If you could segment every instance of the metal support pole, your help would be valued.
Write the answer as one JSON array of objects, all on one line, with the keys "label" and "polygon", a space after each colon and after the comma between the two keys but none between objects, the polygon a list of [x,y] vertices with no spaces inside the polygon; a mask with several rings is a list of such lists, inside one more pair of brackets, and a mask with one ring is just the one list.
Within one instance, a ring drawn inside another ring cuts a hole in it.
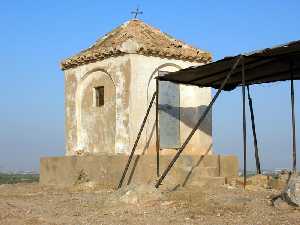
[{"label": "metal support pole", "polygon": [[156,92],[155,92],[152,97],[151,101],[149,105],[145,116],[142,123],[139,131],[135,142],[129,157],[126,165],[121,178],[119,183],[118,188],[121,188],[127,172],[132,159],[137,146],[139,140],[144,127],[146,122],[155,98],[156,96]]},{"label": "metal support pole", "polygon": [[156,173],[158,178],[160,175],[160,170],[159,165],[160,165],[159,161],[160,145],[159,122],[159,81],[160,80],[156,79],[156,121],[155,119],[156,125],[156,157],[157,169]]},{"label": "metal support pole", "polygon": [[206,116],[210,111],[214,103],[226,84],[229,79],[239,63],[241,59],[241,55],[236,61],[233,66],[231,70],[226,77],[223,82],[221,86],[210,103],[206,108],[195,126],[183,144],[178,150],[177,152],[168,166],[164,171],[157,182],[155,186],[157,188],[160,186],[163,180],[166,176],[181,154],[200,125],[202,123]]},{"label": "metal support pole", "polygon": [[255,120],[253,106],[252,99],[250,95],[249,85],[247,85],[248,100],[249,104],[250,111],[251,117],[252,131],[253,135],[253,139],[255,152],[256,168],[256,172],[257,174],[261,174],[261,169],[260,164],[259,153],[257,139],[256,131]]},{"label": "metal support pole", "polygon": [[246,135],[246,117],[245,100],[245,72],[244,61],[244,57],[242,60],[242,92],[243,110],[243,140],[244,164],[244,189],[246,186],[247,177],[246,179],[247,166],[246,164],[247,162],[247,156]]},{"label": "metal support pole", "polygon": [[291,96],[291,100],[292,118],[292,129],[293,147],[292,151],[293,165],[293,172],[295,173],[297,169],[296,168],[296,135],[295,118],[294,100],[294,74],[293,67],[293,63],[291,60],[290,64],[291,82],[291,93],[290,91]]}]

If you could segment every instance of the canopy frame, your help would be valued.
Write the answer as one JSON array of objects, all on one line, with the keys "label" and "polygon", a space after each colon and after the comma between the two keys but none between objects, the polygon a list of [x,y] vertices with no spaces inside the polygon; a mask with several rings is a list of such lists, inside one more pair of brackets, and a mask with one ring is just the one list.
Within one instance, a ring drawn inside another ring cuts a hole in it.
[{"label": "canopy frame", "polygon": [[159,178],[155,185],[156,188],[158,188],[177,160],[189,142],[200,125],[201,125],[205,118],[212,108],[212,107],[220,94],[231,76],[240,62],[242,58],[242,56],[239,56],[232,67],[231,71],[228,73],[221,86],[207,107],[190,133],[182,145],[177,151],[175,155],[171,161],[168,166],[163,172],[161,176]]},{"label": "canopy frame", "polygon": [[[246,125],[245,94],[245,89],[247,85],[248,97],[252,125],[253,141],[255,150],[256,168],[257,173],[260,174],[261,170],[257,142],[256,132],[252,100],[249,91],[249,85],[262,83],[266,83],[279,81],[290,80],[291,82],[290,96],[291,100],[292,134],[292,169],[295,174],[297,169],[296,156],[296,133],[294,88],[294,80],[300,80],[300,41],[296,41],[271,49],[266,49],[249,54],[243,54],[233,57],[228,57],[214,63],[220,63],[235,62],[232,67],[227,66],[226,69],[215,71],[212,63],[194,68],[194,67],[167,74],[167,75],[157,78],[158,79],[164,81],[169,81],[177,83],[193,85],[204,87],[209,87],[218,88],[218,91],[200,118],[190,134],[160,177],[155,186],[157,188],[160,186],[163,180],[177,160],[187,144],[212,107],[222,90],[226,90],[229,91],[234,89],[238,86],[242,86],[243,118],[243,156],[244,166],[243,170],[244,176],[244,187],[246,186],[247,158],[247,139],[246,134],[247,130]],[[276,65],[277,67],[269,73],[258,76],[250,74],[249,80],[245,74],[252,70],[265,69],[266,65]],[[195,78],[187,80],[184,75],[188,76],[189,73],[195,73],[198,67],[203,71],[203,74],[191,76]],[[215,72],[209,73],[202,67],[214,70]],[[231,68],[225,79],[222,73],[226,72]],[[284,70],[276,71],[278,68],[284,67]],[[241,78],[237,78],[240,73],[242,74]],[[178,79],[179,76],[183,77],[182,80]],[[212,79],[210,83],[204,83],[209,81],[209,79]],[[222,84],[217,83],[222,81]],[[219,77],[215,76],[219,74]]]},{"label": "canopy frame", "polygon": [[[296,174],[296,140],[295,109],[294,80],[300,80],[300,41],[296,41],[271,49],[266,49],[246,55],[242,54],[232,57],[228,57],[214,63],[229,63],[230,67],[227,65],[225,69],[204,75],[199,75],[187,82],[183,80],[178,79],[178,75],[187,74],[191,73],[196,68],[191,68],[185,69],[162,76],[156,78],[156,90],[154,93],[149,105],[135,142],[127,162],[120,181],[118,187],[121,187],[125,178],[139,140],[152,106],[156,97],[156,159],[157,165],[156,172],[158,179],[155,185],[156,189],[160,186],[167,175],[191,139],[210,111],[223,90],[232,90],[238,86],[242,86],[242,111],[243,133],[243,159],[244,163],[243,167],[244,187],[246,187],[247,179],[247,144],[246,109],[246,86],[248,93],[248,99],[251,117],[253,140],[255,151],[256,166],[257,174],[261,173],[260,163],[258,151],[256,132],[252,100],[249,89],[249,85],[260,83],[264,83],[287,80],[290,80],[290,91],[292,126],[292,170]],[[158,114],[159,84],[160,80],[165,81],[169,81],[177,83],[195,85],[202,87],[211,87],[219,89],[211,101],[202,114],[194,127],[167,167],[160,176],[159,161],[160,144],[159,135],[159,118]],[[259,69],[266,65],[276,62],[276,66],[286,66],[288,61],[288,70],[280,71],[280,70],[264,76],[251,76],[251,70]],[[195,82],[211,79],[214,74],[219,74],[218,80],[214,79],[211,83],[205,84],[205,82],[198,85]],[[209,65],[211,69],[214,62],[207,65],[196,67],[201,69]],[[288,71],[289,75],[278,77],[278,75],[287,73]],[[249,80],[247,77],[249,70],[250,71]],[[221,75],[226,72],[228,72],[226,76]],[[215,82],[221,82],[220,84]]]}]

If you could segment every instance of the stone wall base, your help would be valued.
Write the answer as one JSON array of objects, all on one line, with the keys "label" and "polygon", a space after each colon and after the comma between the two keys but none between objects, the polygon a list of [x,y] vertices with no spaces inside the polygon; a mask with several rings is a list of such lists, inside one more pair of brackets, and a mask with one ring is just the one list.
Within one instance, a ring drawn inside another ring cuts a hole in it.
[{"label": "stone wall base", "polygon": [[[40,185],[53,185],[63,187],[69,187],[82,182],[95,182],[103,187],[116,188],[118,184],[129,155],[123,155],[118,155],[69,156],[59,157],[45,157],[40,159]],[[183,185],[214,182],[216,179],[219,183],[223,183],[227,180],[238,176],[239,165],[237,157],[232,155],[225,156],[215,155],[198,156],[188,155],[182,155],[177,161],[166,178],[162,185],[170,183],[177,185]],[[156,172],[156,159],[155,155],[135,155],[127,174],[124,184],[154,184],[157,179]],[[160,173],[166,168],[173,156],[166,155],[160,157]],[[221,178],[224,181],[220,182]]]}]

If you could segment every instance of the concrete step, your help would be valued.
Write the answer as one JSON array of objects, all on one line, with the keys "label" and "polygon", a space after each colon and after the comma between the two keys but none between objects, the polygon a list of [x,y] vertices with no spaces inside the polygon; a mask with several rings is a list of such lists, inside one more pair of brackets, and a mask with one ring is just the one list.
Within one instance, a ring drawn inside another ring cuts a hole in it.
[{"label": "concrete step", "polygon": [[225,183],[225,178],[223,177],[219,177],[219,172],[218,168],[214,167],[209,167],[199,166],[199,167],[192,168],[194,167],[186,168],[180,168],[176,167],[172,169],[166,178],[165,183],[172,184],[179,184],[184,186],[189,184],[194,185],[200,186],[207,185],[211,183],[213,185],[221,185]]},{"label": "concrete step", "polygon": [[224,185],[226,181],[225,177],[208,177],[202,176],[204,177],[199,177],[191,179],[187,184],[189,186],[197,186],[201,187],[203,186],[207,186],[211,187]]},{"label": "concrete step", "polygon": [[194,168],[192,172],[192,176],[193,178],[204,177],[218,177],[219,175],[219,169],[216,167],[205,167],[202,166]]}]

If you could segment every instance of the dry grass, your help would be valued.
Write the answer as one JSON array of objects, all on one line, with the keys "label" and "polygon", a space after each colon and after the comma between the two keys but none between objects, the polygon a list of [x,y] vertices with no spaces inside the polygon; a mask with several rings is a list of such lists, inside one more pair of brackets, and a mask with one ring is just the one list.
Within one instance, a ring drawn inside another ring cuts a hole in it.
[{"label": "dry grass", "polygon": [[30,184],[22,184],[0,185],[0,224],[10,225],[37,225],[41,224],[46,225],[61,225],[66,224],[70,225],[119,224],[181,224],[226,224],[231,225],[236,224],[240,225],[245,224],[279,225],[288,224],[300,225],[300,210],[287,206],[279,209],[270,206],[269,200],[269,196],[278,192],[261,188],[257,189],[245,190],[238,188],[233,188],[225,186],[221,187],[198,187],[180,188],[175,191],[155,191],[152,186],[137,187],[131,186],[118,191],[89,186],[69,189],[60,189],[52,187],[42,187],[35,183]]}]

